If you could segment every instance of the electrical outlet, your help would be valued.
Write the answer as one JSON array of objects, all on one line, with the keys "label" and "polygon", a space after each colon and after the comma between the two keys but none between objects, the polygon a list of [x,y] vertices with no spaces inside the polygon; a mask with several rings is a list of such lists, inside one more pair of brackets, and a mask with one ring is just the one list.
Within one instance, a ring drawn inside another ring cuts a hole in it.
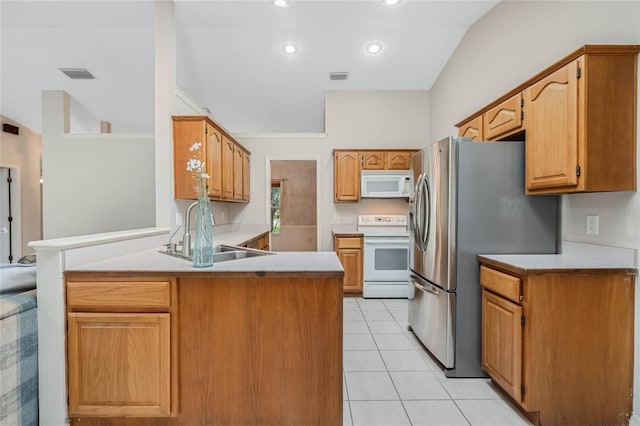
[{"label": "electrical outlet", "polygon": [[175,219],[175,223],[178,227],[179,226],[183,225],[183,217],[182,213],[176,213]]},{"label": "electrical outlet", "polygon": [[591,235],[598,235],[599,227],[598,219],[598,215],[587,215],[586,218],[586,234]]},{"label": "electrical outlet", "polygon": [[334,212],[334,218],[335,220],[339,220],[340,219],[340,215],[339,212],[335,211],[337,212]]}]

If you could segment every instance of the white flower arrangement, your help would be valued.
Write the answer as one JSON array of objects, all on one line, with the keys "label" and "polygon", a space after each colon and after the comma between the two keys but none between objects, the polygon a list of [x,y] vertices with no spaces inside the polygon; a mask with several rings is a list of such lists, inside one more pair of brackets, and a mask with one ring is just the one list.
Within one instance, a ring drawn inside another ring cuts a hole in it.
[{"label": "white flower arrangement", "polygon": [[[191,171],[192,176],[196,183],[196,191],[199,198],[207,195],[207,185],[206,181],[210,176],[206,172],[205,163],[199,159],[195,155],[187,161],[187,171]],[[195,142],[189,149],[190,152],[193,152],[197,150],[202,146],[202,142]]]}]

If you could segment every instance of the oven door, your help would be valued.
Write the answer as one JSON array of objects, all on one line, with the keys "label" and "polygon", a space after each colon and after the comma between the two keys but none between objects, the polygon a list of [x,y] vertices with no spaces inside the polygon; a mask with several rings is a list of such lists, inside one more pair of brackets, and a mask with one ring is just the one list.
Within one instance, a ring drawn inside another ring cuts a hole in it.
[{"label": "oven door", "polygon": [[364,236],[363,270],[363,277],[365,282],[409,282],[409,271],[408,273],[410,251],[409,246],[410,236]]}]

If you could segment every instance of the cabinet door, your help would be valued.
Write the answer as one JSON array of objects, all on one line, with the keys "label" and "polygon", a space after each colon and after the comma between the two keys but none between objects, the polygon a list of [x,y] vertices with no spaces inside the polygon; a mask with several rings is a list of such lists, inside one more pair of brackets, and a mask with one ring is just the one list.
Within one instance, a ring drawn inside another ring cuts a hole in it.
[{"label": "cabinet door", "polygon": [[343,290],[346,292],[362,292],[362,249],[339,249],[337,253],[339,259],[344,269]]},{"label": "cabinet door", "polygon": [[222,134],[214,127],[211,124],[207,123],[206,128],[208,144],[207,151],[207,162],[206,166],[207,172],[210,177],[207,183],[209,196],[212,198],[222,198]]},{"label": "cabinet door", "polygon": [[385,170],[410,170],[410,160],[412,153],[410,152],[402,152],[390,151],[385,153]]},{"label": "cabinet door", "polygon": [[242,179],[243,184],[242,195],[242,200],[248,202],[250,199],[250,154],[245,152],[243,156]]},{"label": "cabinet door", "polygon": [[519,131],[522,127],[522,110],[523,102],[522,95],[519,93],[514,96],[504,101],[495,107],[487,111],[483,116],[483,122],[484,138],[488,140],[494,140],[512,133]]},{"label": "cabinet door", "polygon": [[358,152],[336,152],[334,158],[334,201],[359,201],[360,197],[360,173]]},{"label": "cabinet door", "polygon": [[[174,160],[174,197],[178,199],[197,199],[194,182],[191,172],[187,171],[187,163],[193,157],[205,162],[207,161],[207,152],[208,152],[205,120],[199,120],[183,121],[174,119],[173,124]],[[189,151],[189,149],[195,142],[202,142],[202,147],[195,151]]]},{"label": "cabinet door", "polygon": [[69,313],[68,318],[69,415],[120,416],[170,416],[170,318],[168,313],[127,314]]},{"label": "cabinet door", "polygon": [[533,190],[547,188],[567,187],[567,193],[578,184],[578,124],[579,107],[577,78],[578,59],[559,69],[528,88],[524,91],[526,132],[526,190]]},{"label": "cabinet door", "polygon": [[234,199],[234,150],[235,144],[223,134],[222,139],[222,199]]},{"label": "cabinet door", "polygon": [[471,138],[472,141],[482,141],[484,136],[483,133],[483,119],[482,115],[469,120],[458,128],[458,134],[460,137]]},{"label": "cabinet door", "polygon": [[482,367],[498,384],[518,402],[523,400],[520,392],[522,376],[522,307],[483,289],[482,294]]},{"label": "cabinet door", "polygon": [[385,166],[384,156],[385,158],[385,152],[380,151],[378,152],[361,152],[362,166],[362,170],[384,170]]},{"label": "cabinet door", "polygon": [[243,173],[243,157],[244,152],[238,147],[234,144],[233,165],[233,200],[242,200],[243,196],[243,179],[242,181]]}]

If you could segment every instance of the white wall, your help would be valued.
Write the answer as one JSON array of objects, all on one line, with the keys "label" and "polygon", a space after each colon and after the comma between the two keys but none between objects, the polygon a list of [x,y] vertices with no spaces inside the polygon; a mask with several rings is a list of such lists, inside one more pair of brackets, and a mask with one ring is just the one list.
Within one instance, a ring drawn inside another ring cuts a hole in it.
[{"label": "white wall", "polygon": [[[405,200],[365,200],[359,203],[333,203],[333,149],[404,148],[420,148],[429,141],[429,93],[425,91],[350,91],[346,92],[327,92],[325,98],[325,121],[326,137],[321,134],[277,135],[235,135],[239,142],[251,151],[251,201],[248,206],[230,205],[231,223],[267,223],[267,213],[266,158],[275,155],[280,159],[289,158],[320,158],[321,190],[318,201],[322,209],[318,221],[321,231],[321,250],[332,250],[331,223],[355,223],[356,214],[389,213],[408,213],[408,206]],[[334,219],[337,213],[340,219]]]},{"label": "white wall", "polygon": [[45,239],[149,227],[155,226],[155,174],[154,137],[147,135],[69,135],[69,95],[62,91],[42,91],[43,121],[42,125],[43,191],[43,235]]},{"label": "white wall", "polygon": [[[640,2],[588,1],[554,2],[546,1],[503,1],[471,27],[452,56],[431,90],[431,140],[456,133],[455,124],[556,61],[585,44],[640,44]],[[640,249],[640,194],[636,192],[597,193],[562,196],[562,239]],[[598,236],[587,236],[585,230],[585,217],[587,213],[600,215]],[[640,402],[640,362],[637,354],[635,363],[634,398],[634,410],[639,412]],[[636,314],[636,354],[640,353],[639,339],[640,323]],[[636,290],[636,307],[640,306],[640,291]]]},{"label": "white wall", "polygon": [[[42,239],[41,216],[40,160],[41,156],[41,135],[34,131],[4,116],[0,116],[1,121],[19,127],[19,136],[0,131],[0,166],[19,166],[20,177],[13,176],[15,180],[20,182],[21,189],[19,194],[11,194],[14,199],[19,197],[20,215],[19,221],[21,229],[16,229],[14,221],[14,231],[21,234],[21,248],[20,253],[13,253],[14,261],[18,261],[19,257],[34,252],[27,245],[29,241]],[[18,213],[14,209],[14,214]]]}]

